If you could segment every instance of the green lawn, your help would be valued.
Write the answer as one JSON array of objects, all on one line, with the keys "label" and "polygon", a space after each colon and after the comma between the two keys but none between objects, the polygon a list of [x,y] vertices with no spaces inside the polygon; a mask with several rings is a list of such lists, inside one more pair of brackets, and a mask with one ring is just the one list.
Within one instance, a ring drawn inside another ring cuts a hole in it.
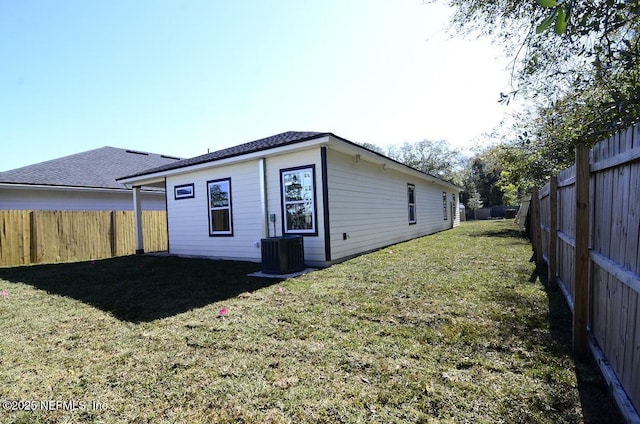
[{"label": "green lawn", "polygon": [[246,274],[260,268],[255,264],[147,256],[80,263],[0,269],[0,288],[8,294],[0,298],[0,400],[38,401],[34,404],[8,404],[10,408],[36,406],[37,411],[0,411],[0,423],[92,422],[177,423],[240,422],[550,422],[594,422],[618,419],[605,388],[591,364],[575,363],[570,354],[570,316],[558,292],[547,292],[529,261],[531,248],[508,221],[464,223],[456,229],[393,246],[302,277],[282,282],[246,278]]}]

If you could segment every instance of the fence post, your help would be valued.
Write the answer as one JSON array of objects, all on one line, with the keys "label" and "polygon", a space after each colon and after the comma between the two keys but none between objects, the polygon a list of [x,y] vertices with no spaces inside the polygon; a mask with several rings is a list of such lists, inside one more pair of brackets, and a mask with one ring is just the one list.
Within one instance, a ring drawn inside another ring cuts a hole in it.
[{"label": "fence post", "polygon": [[139,186],[134,186],[133,189],[134,213],[134,226],[136,247],[135,254],[144,254],[143,229],[142,227],[143,223],[142,214],[141,187]]},{"label": "fence post", "polygon": [[550,179],[550,219],[549,242],[549,254],[548,278],[549,286],[553,288],[557,288],[557,238],[558,216],[558,205],[557,198],[558,180],[557,176],[552,176]]},{"label": "fence post", "polygon": [[112,210],[110,213],[110,219],[111,221],[110,232],[111,254],[112,258],[117,256],[117,220],[116,211]]},{"label": "fence post", "polygon": [[531,218],[532,240],[534,248],[535,265],[543,265],[543,258],[542,239],[541,230],[540,201],[539,196],[539,191],[537,187],[533,188],[531,203],[532,211]]},{"label": "fence post", "polygon": [[576,152],[576,190],[575,229],[576,233],[575,240],[575,269],[573,335],[573,345],[574,353],[579,357],[588,357],[588,337],[587,333],[589,280],[589,232],[590,228],[589,219],[590,168],[589,161],[589,147],[577,147]]},{"label": "fence post", "polygon": [[38,245],[37,222],[37,211],[30,211],[30,263],[33,264],[38,263]]}]

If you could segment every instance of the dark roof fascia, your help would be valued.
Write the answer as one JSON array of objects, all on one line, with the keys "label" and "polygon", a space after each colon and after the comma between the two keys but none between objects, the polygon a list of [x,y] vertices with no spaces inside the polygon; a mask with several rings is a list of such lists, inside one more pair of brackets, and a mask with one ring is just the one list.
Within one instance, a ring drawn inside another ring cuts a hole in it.
[{"label": "dark roof fascia", "polygon": [[[201,155],[202,160],[197,160],[198,157],[188,159],[184,159],[184,161],[189,161],[194,160],[193,162],[185,163],[181,165],[178,160],[175,164],[171,164],[147,170],[139,173],[117,178],[116,181],[164,172],[179,169],[188,168],[193,166],[216,162],[222,160],[246,155],[262,151],[266,151],[278,148],[296,144],[328,136],[333,136],[333,133],[324,132],[282,143],[275,146],[264,148],[257,148],[245,151],[238,152],[214,158],[204,158],[206,156],[217,153],[213,152],[209,154]],[[226,149],[221,149],[220,152],[229,149],[237,146],[233,146]]]}]

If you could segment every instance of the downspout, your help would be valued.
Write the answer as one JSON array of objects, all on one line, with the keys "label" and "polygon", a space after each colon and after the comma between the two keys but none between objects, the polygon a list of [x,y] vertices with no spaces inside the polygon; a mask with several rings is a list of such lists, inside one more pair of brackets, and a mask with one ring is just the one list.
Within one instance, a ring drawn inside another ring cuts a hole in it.
[{"label": "downspout", "polygon": [[266,170],[266,161],[264,157],[259,160],[258,166],[259,170],[259,183],[260,197],[261,213],[263,217],[261,227],[261,233],[263,239],[269,237],[269,227],[268,204],[268,200]]}]

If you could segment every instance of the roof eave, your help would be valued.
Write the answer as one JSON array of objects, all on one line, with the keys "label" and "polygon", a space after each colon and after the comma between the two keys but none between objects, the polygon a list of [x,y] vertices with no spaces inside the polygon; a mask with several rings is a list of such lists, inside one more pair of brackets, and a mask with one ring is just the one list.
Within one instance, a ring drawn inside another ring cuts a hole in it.
[{"label": "roof eave", "polygon": [[124,184],[128,187],[155,184],[163,182],[166,177],[178,175],[210,168],[216,166],[221,166],[282,154],[292,150],[302,150],[317,146],[336,146],[334,140],[351,151],[364,153],[373,161],[377,161],[400,171],[412,173],[418,177],[458,192],[463,192],[463,188],[432,175],[408,166],[387,156],[369,149],[332,133],[320,133],[315,136],[274,147],[212,160],[205,162],[147,174],[141,174],[119,178],[117,181]]},{"label": "roof eave", "polygon": [[145,185],[151,182],[163,181],[167,177],[188,173],[210,168],[216,166],[221,166],[273,156],[285,153],[292,150],[302,150],[314,147],[320,145],[325,145],[329,143],[329,137],[334,136],[329,133],[324,133],[317,137],[266,149],[256,151],[232,156],[210,161],[154,173],[125,177],[116,180],[130,187],[131,186]]}]

